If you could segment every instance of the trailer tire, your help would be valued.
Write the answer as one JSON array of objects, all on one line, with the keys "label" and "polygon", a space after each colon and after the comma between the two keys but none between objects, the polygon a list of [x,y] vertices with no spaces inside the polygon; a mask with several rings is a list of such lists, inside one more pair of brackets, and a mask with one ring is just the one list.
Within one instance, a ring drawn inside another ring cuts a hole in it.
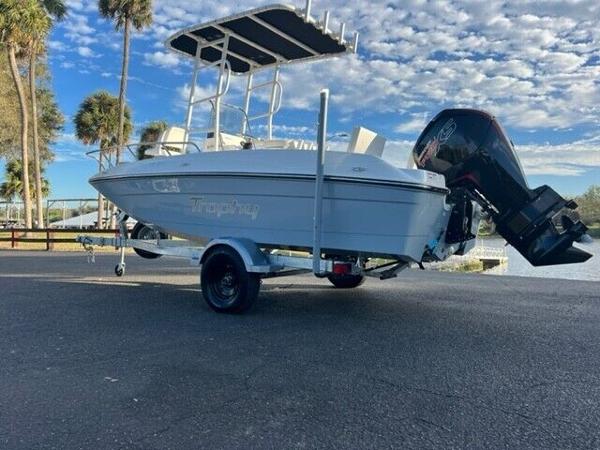
[{"label": "trailer tire", "polygon": [[[148,239],[146,240],[155,239],[158,237],[161,239],[168,239],[167,235],[166,235],[155,230],[140,222],[138,222],[134,227],[131,233],[131,239]],[[161,257],[162,255],[150,252],[145,250],[139,249],[134,247],[134,252],[143,258],[148,259],[155,259]]]},{"label": "trailer tire", "polygon": [[361,275],[347,274],[331,274],[327,276],[328,279],[336,288],[345,289],[355,288],[363,284],[365,280],[365,277]]},{"label": "trailer tire", "polygon": [[246,267],[240,255],[233,248],[226,246],[218,246],[211,251],[202,264],[201,279],[202,295],[209,306],[216,312],[238,314],[247,311],[254,303],[258,296],[260,285],[260,275],[256,273],[250,273],[246,271]]}]

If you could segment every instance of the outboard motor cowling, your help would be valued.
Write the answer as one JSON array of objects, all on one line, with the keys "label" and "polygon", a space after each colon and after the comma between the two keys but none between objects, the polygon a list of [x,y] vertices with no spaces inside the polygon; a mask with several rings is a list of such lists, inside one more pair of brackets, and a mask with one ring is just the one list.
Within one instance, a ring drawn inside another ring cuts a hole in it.
[{"label": "outboard motor cowling", "polygon": [[559,232],[552,219],[563,210],[577,208],[575,202],[566,200],[547,185],[530,190],[512,143],[494,117],[483,111],[467,109],[449,109],[441,112],[431,121],[419,137],[413,150],[413,158],[419,168],[442,174],[446,177],[447,186],[453,191],[464,190],[489,213],[496,225],[496,230],[534,266],[584,262],[593,255],[572,246],[573,242],[581,239],[587,230],[583,222],[560,218],[564,231]]}]

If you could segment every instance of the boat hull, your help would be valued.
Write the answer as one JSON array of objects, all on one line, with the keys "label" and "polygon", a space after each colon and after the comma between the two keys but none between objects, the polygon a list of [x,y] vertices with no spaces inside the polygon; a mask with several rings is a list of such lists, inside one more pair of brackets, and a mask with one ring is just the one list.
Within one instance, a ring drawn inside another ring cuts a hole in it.
[{"label": "boat hull", "polygon": [[[165,233],[190,239],[235,238],[247,238],[264,247],[311,249],[313,244],[313,222],[315,183],[314,176],[281,176],[246,174],[217,174],[190,173],[184,174],[139,175],[112,177],[96,176],[90,181],[94,187],[129,215],[144,223],[153,225]],[[443,190],[404,186],[393,182],[371,181],[325,177],[323,189],[322,230],[321,243],[324,252],[336,254],[362,254],[366,256],[387,256],[409,261],[420,261],[427,245],[440,238],[448,222],[448,213]]]}]

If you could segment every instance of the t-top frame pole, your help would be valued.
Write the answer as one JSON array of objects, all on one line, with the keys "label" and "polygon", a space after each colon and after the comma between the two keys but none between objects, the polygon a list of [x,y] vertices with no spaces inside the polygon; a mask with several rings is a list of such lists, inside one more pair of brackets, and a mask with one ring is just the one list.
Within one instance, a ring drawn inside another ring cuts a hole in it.
[{"label": "t-top frame pole", "polygon": [[[281,88],[279,86],[280,65],[277,65],[274,70],[273,78],[272,83],[270,100],[268,117],[267,130],[269,140],[273,139],[273,117],[276,111],[275,110],[276,95],[282,96]],[[278,95],[277,91],[278,88],[280,90]]]},{"label": "t-top frame pole", "polygon": [[248,119],[250,106],[251,94],[253,87],[254,73],[252,69],[248,72],[246,90],[244,98],[244,105],[243,109],[244,113],[244,117],[242,118],[241,131],[242,137],[247,133]]},{"label": "t-top frame pole", "polygon": [[322,211],[325,152],[327,141],[327,127],[328,113],[329,89],[323,89],[320,94],[320,106],[318,130],[318,135],[317,140],[318,142],[316,164],[315,194],[313,227],[313,272],[318,275],[321,274],[321,245],[322,223]]},{"label": "t-top frame pole", "polygon": [[189,140],[192,123],[193,112],[195,99],[195,95],[196,87],[198,79],[198,74],[201,68],[201,51],[202,49],[200,45],[198,45],[194,62],[194,68],[191,83],[190,90],[190,94],[188,102],[188,106],[186,116],[185,128],[183,141],[187,144],[184,145],[184,153],[187,153],[188,149],[186,148],[188,147],[187,143]]},{"label": "t-top frame pole", "polygon": [[228,47],[229,45],[229,35],[226,33],[221,52],[221,61],[219,65],[219,73],[217,85],[217,95],[215,99],[214,112],[215,117],[214,120],[214,127],[215,151],[221,150],[220,116],[221,114],[221,99],[223,92],[223,81],[226,68]]}]

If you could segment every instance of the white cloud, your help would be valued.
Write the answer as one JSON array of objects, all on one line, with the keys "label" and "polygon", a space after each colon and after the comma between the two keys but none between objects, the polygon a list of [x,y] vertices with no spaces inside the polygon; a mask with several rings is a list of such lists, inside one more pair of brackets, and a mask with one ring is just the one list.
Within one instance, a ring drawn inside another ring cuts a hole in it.
[{"label": "white cloud", "polygon": [[48,43],[48,47],[52,50],[59,51],[64,51],[68,48],[67,47],[62,41],[54,40],[50,40]]},{"label": "white cloud", "polygon": [[147,65],[151,65],[158,66],[164,68],[173,68],[178,66],[182,59],[176,55],[177,54],[158,51],[152,53],[144,53],[144,63]]},{"label": "white cloud", "polygon": [[85,0],[87,1],[81,0],[66,0],[66,4],[69,11],[90,12],[97,11],[98,7],[97,2],[91,1]]},{"label": "white cloud", "polygon": [[86,45],[86,46],[97,42],[97,39],[93,37],[84,35],[82,35],[78,37],[78,43],[82,45]]},{"label": "white cloud", "polygon": [[72,13],[67,16],[66,22],[62,25],[68,32],[64,34],[74,41],[78,40],[82,36],[95,34],[95,29],[88,24],[88,18],[86,15],[74,13]]},{"label": "white cloud", "polygon": [[400,124],[395,128],[395,132],[406,134],[412,134],[421,132],[424,129],[428,122],[428,113],[420,113],[418,114],[411,114],[411,119]]},{"label": "white cloud", "polygon": [[90,147],[82,144],[76,137],[74,133],[63,133],[57,140],[54,146],[55,152],[55,157],[54,162],[60,162],[80,160],[86,160],[89,158],[84,154],[90,150]]},{"label": "white cloud", "polygon": [[78,54],[82,57],[87,58],[91,58],[96,56],[94,52],[91,48],[83,46],[81,46],[77,48],[77,50]]},{"label": "white cloud", "polygon": [[600,135],[599,137],[591,138],[558,145],[542,144],[516,145],[517,152],[522,163],[524,170],[527,175],[552,175],[567,176],[580,175],[594,167],[600,167]]}]

